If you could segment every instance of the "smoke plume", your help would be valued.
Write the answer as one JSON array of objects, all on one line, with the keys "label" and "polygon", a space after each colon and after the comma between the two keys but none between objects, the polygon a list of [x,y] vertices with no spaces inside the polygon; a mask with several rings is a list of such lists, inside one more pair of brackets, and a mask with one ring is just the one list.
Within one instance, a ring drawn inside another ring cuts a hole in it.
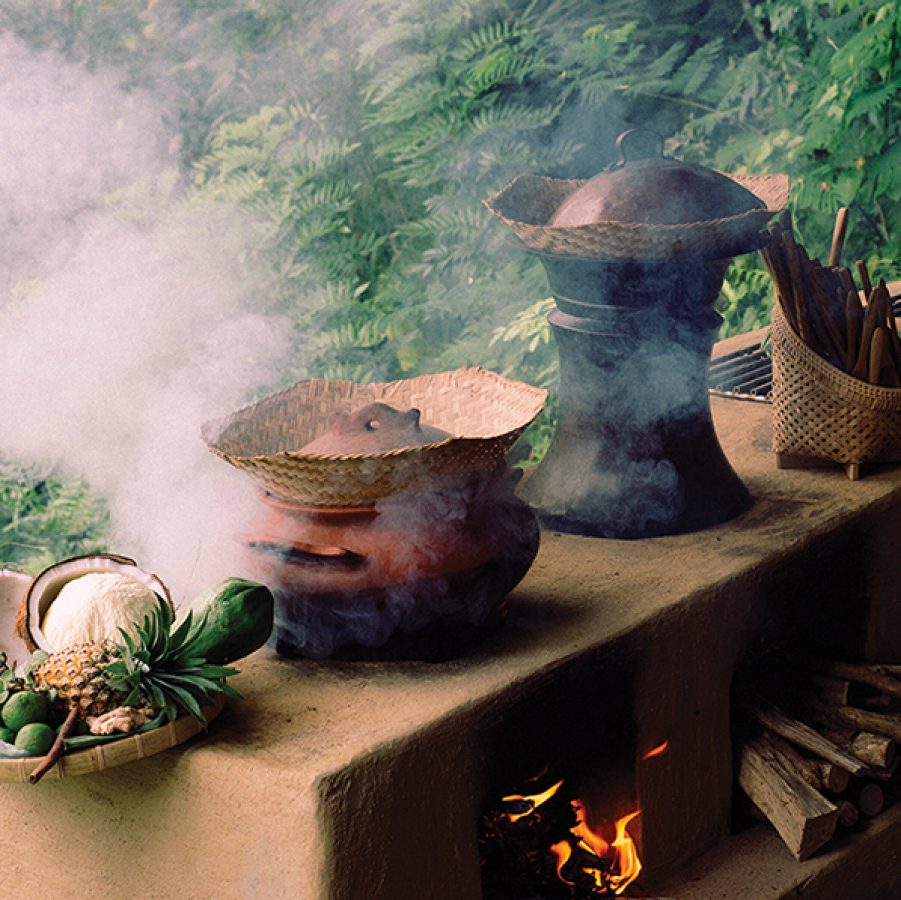
[{"label": "smoke plume", "polygon": [[188,202],[179,195],[174,157],[178,143],[165,126],[165,108],[152,96],[123,90],[112,72],[89,73],[52,54],[30,52],[12,38],[0,38],[0,116],[8,127],[0,151],[0,222],[6,251],[0,257],[0,404],[6,425],[0,434],[0,451],[23,459],[54,463],[62,473],[83,476],[108,503],[115,535],[113,549],[158,572],[179,600],[216,577],[232,573],[232,536],[248,513],[253,491],[246,479],[209,454],[200,436],[201,421],[240,406],[276,372],[288,349],[288,325],[259,299],[251,265],[239,262],[247,228],[225,211]]}]

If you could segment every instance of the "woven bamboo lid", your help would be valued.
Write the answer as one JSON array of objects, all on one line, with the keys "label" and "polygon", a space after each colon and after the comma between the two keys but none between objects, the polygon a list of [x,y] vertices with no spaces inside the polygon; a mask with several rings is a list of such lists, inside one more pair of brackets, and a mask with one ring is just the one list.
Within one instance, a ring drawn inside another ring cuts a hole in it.
[{"label": "woven bamboo lid", "polygon": [[650,224],[634,222],[600,221],[590,224],[564,227],[547,225],[555,213],[568,198],[587,184],[589,180],[561,179],[528,175],[519,176],[494,195],[483,202],[491,212],[507,225],[525,248],[540,253],[601,259],[663,259],[682,254],[690,254],[706,258],[721,258],[755,249],[765,241],[762,237],[758,246],[751,246],[773,216],[786,205],[789,193],[789,178],[785,175],[736,175],[721,173],[748,190],[762,201],[766,206],[717,219],[676,224]]},{"label": "woven bamboo lid", "polygon": [[[308,380],[203,426],[202,435],[213,453],[252,476],[265,491],[280,499],[315,506],[368,506],[389,495],[432,489],[490,471],[497,466],[522,432],[542,409],[548,392],[476,367],[385,383],[358,384],[347,381]],[[349,412],[372,402],[382,402],[399,410],[420,409],[422,421],[450,433],[451,437],[435,443],[368,454],[326,456],[304,453],[299,450],[326,430],[332,412]]]}]

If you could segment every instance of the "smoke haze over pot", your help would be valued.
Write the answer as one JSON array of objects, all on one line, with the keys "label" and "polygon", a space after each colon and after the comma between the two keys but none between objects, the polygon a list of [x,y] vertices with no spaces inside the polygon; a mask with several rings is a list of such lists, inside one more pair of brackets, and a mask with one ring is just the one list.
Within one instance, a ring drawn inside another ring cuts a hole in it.
[{"label": "smoke haze over pot", "polygon": [[239,261],[247,227],[224,210],[188,203],[175,191],[174,156],[178,142],[164,124],[164,108],[152,97],[123,90],[112,72],[89,73],[49,53],[33,53],[11,38],[0,38],[0,115],[7,128],[0,150],[0,221],[5,245],[0,264],[0,404],[4,418],[0,451],[19,458],[54,463],[63,474],[82,475],[109,505],[114,533],[112,548],[157,571],[178,598],[231,571],[231,536],[247,514],[253,491],[245,479],[209,454],[198,433],[202,420],[240,406],[281,364],[289,346],[287,323],[260,304],[251,267]]}]

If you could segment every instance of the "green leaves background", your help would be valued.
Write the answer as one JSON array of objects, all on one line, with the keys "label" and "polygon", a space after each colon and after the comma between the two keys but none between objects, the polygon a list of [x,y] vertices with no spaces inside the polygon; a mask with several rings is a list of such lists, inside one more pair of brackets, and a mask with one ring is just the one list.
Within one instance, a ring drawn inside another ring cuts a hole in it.
[{"label": "green leaves background", "polygon": [[[521,172],[585,178],[613,160],[613,138],[624,128],[647,124],[667,137],[666,150],[674,156],[733,172],[787,172],[793,180],[792,209],[801,240],[814,255],[826,255],[836,209],[851,206],[846,259],[864,258],[884,278],[898,277],[901,156],[899,149],[899,11],[896,3],[871,0],[748,0],[729,4],[604,0],[377,0],[364,4],[282,0],[175,0],[171,2],[76,0],[50,5],[0,0],[0,27],[38,48],[54,48],[85,67],[115,66],[138,88],[169,90],[173,126],[179,132],[184,203],[213,199],[236,208],[255,226],[246,254],[271,274],[260,295],[290,317],[296,340],[295,367],[282,373],[284,385],[309,375],[367,380],[395,378],[476,363],[554,389],[556,352],[545,325],[547,286],[539,263],[508,247],[502,228],[480,203]],[[104,515],[85,489],[7,459],[0,471],[0,560],[34,569],[51,557],[95,548],[104,541]],[[755,256],[735,260],[723,289],[725,334],[767,323],[771,288]],[[554,404],[530,435],[533,460],[544,451]]]}]

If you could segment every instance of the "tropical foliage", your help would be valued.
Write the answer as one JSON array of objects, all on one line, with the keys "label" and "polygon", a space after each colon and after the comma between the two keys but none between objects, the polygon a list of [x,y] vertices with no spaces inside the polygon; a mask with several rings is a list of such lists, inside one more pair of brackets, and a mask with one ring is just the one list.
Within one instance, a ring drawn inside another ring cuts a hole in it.
[{"label": "tropical foliage", "polygon": [[[873,0],[743,0],[741,4],[655,3],[650,0],[378,0],[363,5],[269,0],[179,0],[172,2],[81,0],[48,5],[0,0],[0,26],[39,48],[54,48],[87,68],[116,67],[137,87],[166,92],[179,136],[185,203],[214,199],[239,209],[257,225],[248,253],[272,274],[264,289],[294,324],[297,364],[283,375],[286,383],[309,374],[358,379],[387,379],[478,363],[553,389],[556,353],[544,318],[550,306],[541,265],[512,248],[480,202],[521,172],[584,178],[612,160],[614,136],[628,126],[647,125],[666,135],[668,153],[731,172],[786,171],[793,180],[791,205],[802,240],[818,254],[826,252],[837,208],[851,207],[847,257],[874,260],[881,275],[898,277],[901,152],[899,148],[899,17],[896,3]],[[83,491],[59,486],[73,517],[58,517],[46,496],[44,519],[5,518],[5,532],[39,556],[59,552],[63,533],[79,548],[101,532]],[[771,288],[755,257],[735,261],[723,289],[724,334],[756,327],[768,321]],[[26,469],[2,471],[4,502],[28,481]],[[547,418],[533,432],[533,455],[540,454],[548,433]],[[0,559],[29,559],[0,548]]]}]

